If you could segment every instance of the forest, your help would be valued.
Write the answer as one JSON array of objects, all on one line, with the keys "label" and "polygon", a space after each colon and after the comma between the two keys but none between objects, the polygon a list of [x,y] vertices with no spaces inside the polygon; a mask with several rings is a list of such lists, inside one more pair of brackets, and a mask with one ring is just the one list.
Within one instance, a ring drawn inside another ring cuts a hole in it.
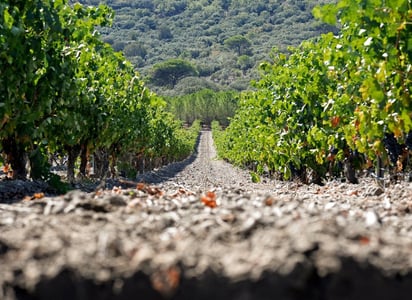
[{"label": "forest", "polygon": [[[228,0],[153,0],[137,1],[107,0],[106,4],[114,9],[115,15],[112,27],[102,28],[102,36],[105,41],[111,44],[116,51],[122,51],[140,73],[149,87],[161,95],[174,96],[196,92],[204,88],[216,90],[233,90],[242,91],[250,88],[250,80],[258,78],[257,66],[263,61],[267,61],[274,47],[286,52],[289,46],[297,46],[303,41],[335,29],[335,27],[313,18],[312,10],[315,5],[333,2],[332,0],[260,0],[256,1]],[[159,81],[156,72],[164,64],[174,59],[179,59],[192,66],[192,70],[174,81]],[[83,0],[79,2],[89,5],[98,5],[102,1],[92,0]]]}]

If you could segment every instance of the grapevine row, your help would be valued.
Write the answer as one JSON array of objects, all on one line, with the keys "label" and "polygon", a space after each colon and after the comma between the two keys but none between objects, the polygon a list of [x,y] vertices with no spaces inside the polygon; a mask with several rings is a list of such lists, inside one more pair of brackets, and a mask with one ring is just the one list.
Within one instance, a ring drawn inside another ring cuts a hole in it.
[{"label": "grapevine row", "polygon": [[47,158],[52,152],[68,156],[68,178],[73,181],[76,162],[80,154],[79,173],[85,175],[89,156],[94,153],[95,169],[100,177],[106,176],[111,162],[113,171],[118,159],[128,154],[140,161],[147,160],[165,163],[182,158],[193,150],[199,124],[195,124],[191,131],[183,130],[181,122],[176,121],[172,115],[166,112],[166,102],[148,90],[133,67],[124,57],[102,41],[96,28],[111,25],[113,11],[106,6],[86,7],[79,4],[69,5],[66,0],[36,0],[32,1],[8,1],[0,3],[0,151],[3,155],[0,161],[11,166],[14,178],[26,178],[27,171],[26,162],[29,157],[30,174],[33,179],[51,180]]},{"label": "grapevine row", "polygon": [[258,173],[267,172],[279,174],[283,179],[301,175],[306,179],[312,173],[312,181],[318,182],[328,174],[333,175],[338,164],[345,164],[349,181],[356,182],[353,170],[357,168],[368,168],[378,162],[387,161],[399,170],[403,170],[406,164],[402,153],[397,153],[392,161],[386,158],[395,151],[389,146],[389,140],[407,150],[411,150],[410,140],[412,125],[412,101],[411,97],[412,75],[412,5],[410,0],[385,1],[367,0],[341,0],[335,5],[316,7],[313,12],[316,17],[340,27],[339,35],[328,33],[313,41],[306,41],[286,55],[274,49],[271,63],[263,63],[260,67],[261,79],[254,83],[256,91],[243,93],[238,111],[219,141],[220,155],[236,164],[251,167]]}]

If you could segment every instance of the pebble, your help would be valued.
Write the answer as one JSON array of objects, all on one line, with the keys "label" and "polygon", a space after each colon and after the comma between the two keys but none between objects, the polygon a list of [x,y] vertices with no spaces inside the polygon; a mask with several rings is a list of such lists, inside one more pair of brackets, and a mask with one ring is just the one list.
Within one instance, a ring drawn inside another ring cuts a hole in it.
[{"label": "pebble", "polygon": [[[406,210],[412,208],[410,199],[399,196],[408,194],[412,189],[405,183],[382,190],[375,187],[372,179],[361,179],[356,188],[348,184],[331,182],[322,187],[268,181],[262,184],[251,183],[249,173],[214,158],[214,152],[210,149],[211,141],[209,137],[201,140],[198,157],[179,172],[159,170],[157,180],[164,174],[174,174],[160,182],[146,183],[151,189],[115,188],[94,193],[72,191],[63,196],[0,205],[0,291],[13,282],[26,289],[45,279],[44,274],[57,273],[56,268],[75,269],[77,278],[92,278],[98,281],[130,278],[136,271],[174,282],[169,276],[191,276],[208,284],[217,278],[231,282],[257,282],[269,274],[276,274],[275,278],[286,278],[285,282],[298,282],[303,285],[313,283],[310,278],[320,280],[328,274],[338,274],[341,269],[349,266],[347,280],[374,280],[375,277],[360,278],[352,264],[358,262],[366,273],[369,265],[383,274],[412,274],[412,260],[410,256],[412,245],[412,214]],[[217,194],[218,206],[211,208],[204,205],[200,198],[209,190]]]}]

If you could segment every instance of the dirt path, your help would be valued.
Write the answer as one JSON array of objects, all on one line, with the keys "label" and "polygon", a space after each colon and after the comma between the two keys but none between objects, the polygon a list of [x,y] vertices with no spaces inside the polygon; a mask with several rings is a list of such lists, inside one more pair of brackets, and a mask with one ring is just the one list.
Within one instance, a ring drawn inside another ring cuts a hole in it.
[{"label": "dirt path", "polygon": [[212,135],[210,131],[202,131],[196,153],[186,161],[179,163],[173,164],[159,171],[149,173],[137,178],[140,180],[151,183],[160,183],[164,186],[171,188],[175,186],[181,186],[197,192],[205,192],[210,190],[227,191],[233,190],[254,191],[260,190],[267,191],[274,191],[273,184],[256,184],[252,183],[248,172],[234,167],[230,164],[217,159],[217,154],[214,145]]},{"label": "dirt path", "polygon": [[359,185],[331,182],[322,187],[280,182],[253,184],[247,172],[237,169],[222,161],[217,160],[210,132],[202,132],[197,153],[185,161],[145,175],[138,179],[147,182],[132,188],[118,187],[93,193],[74,191],[62,197],[47,197],[9,204],[0,204],[0,299],[289,299],[410,299],[412,291],[412,186],[405,182],[385,188],[377,187],[371,179],[363,179]]}]

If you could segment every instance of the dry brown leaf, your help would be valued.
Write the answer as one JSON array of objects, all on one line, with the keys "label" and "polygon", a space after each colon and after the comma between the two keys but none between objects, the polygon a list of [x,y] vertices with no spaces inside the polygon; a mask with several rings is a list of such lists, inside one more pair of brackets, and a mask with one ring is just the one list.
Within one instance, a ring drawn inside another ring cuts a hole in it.
[{"label": "dry brown leaf", "polygon": [[42,192],[38,192],[40,193],[35,193],[31,196],[25,196],[23,199],[23,201],[30,201],[44,198],[45,196],[46,195]]},{"label": "dry brown leaf", "polygon": [[340,121],[340,117],[338,116],[333,116],[331,119],[331,124],[333,128],[337,127],[339,125]]},{"label": "dry brown leaf", "polygon": [[159,197],[164,195],[164,192],[157,187],[152,187],[146,184],[142,183],[138,183],[136,188],[139,190],[149,194],[150,195],[154,196],[158,196]]},{"label": "dry brown leaf", "polygon": [[370,243],[370,238],[366,236],[360,236],[359,239],[359,243],[362,245],[369,245]]},{"label": "dry brown leaf", "polygon": [[10,166],[7,164],[5,164],[2,168],[2,169],[4,173],[8,173],[10,169]]},{"label": "dry brown leaf", "polygon": [[216,199],[216,194],[212,191],[208,191],[206,194],[206,196],[212,199]]},{"label": "dry brown leaf", "polygon": [[268,206],[272,206],[274,202],[275,202],[273,198],[269,196],[269,198],[268,196],[265,200],[265,205]]},{"label": "dry brown leaf", "polygon": [[142,183],[138,183],[136,187],[138,189],[136,190],[144,191],[146,186],[146,184]]},{"label": "dry brown leaf", "polygon": [[208,191],[205,196],[204,194],[201,198],[202,203],[206,206],[213,208],[217,207],[216,198],[216,194],[214,192],[210,191]]},{"label": "dry brown leaf", "polygon": [[151,195],[154,196],[159,196],[159,197],[163,195],[164,193],[160,189],[156,187],[152,187],[148,186],[146,189],[146,192]]},{"label": "dry brown leaf", "polygon": [[161,270],[156,271],[151,277],[151,282],[154,289],[160,293],[163,297],[168,298],[174,294],[178,287],[180,282],[181,273],[177,266],[172,266],[167,269]]},{"label": "dry brown leaf", "polygon": [[44,198],[45,194],[42,192],[38,193],[36,193],[33,195],[33,199],[39,199]]}]

